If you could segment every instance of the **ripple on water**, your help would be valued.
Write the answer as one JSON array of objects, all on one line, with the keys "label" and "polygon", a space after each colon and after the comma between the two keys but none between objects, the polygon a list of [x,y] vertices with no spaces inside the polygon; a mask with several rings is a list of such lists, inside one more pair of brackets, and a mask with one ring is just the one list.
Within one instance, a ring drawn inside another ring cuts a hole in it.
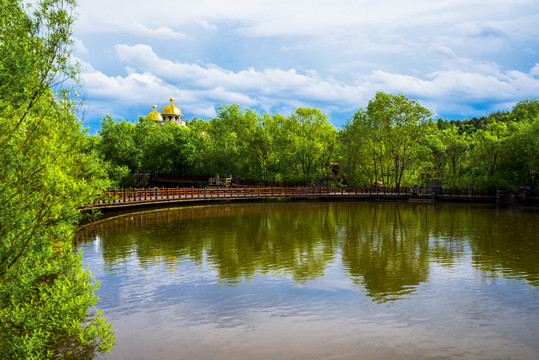
[{"label": "ripple on water", "polygon": [[[144,220],[145,228],[116,226],[124,230],[103,234],[93,242],[82,244],[83,260],[101,283],[98,306],[113,324],[118,341],[110,357],[116,359],[389,359],[533,359],[539,351],[539,303],[538,298],[539,251],[537,221],[531,221],[530,214],[520,217],[484,208],[477,209],[458,206],[414,207],[407,204],[331,203],[315,204],[284,203],[280,204],[248,204],[244,207],[228,206],[194,209],[182,213],[166,212],[166,223],[152,223],[160,214]],[[516,234],[506,233],[516,228]]]}]

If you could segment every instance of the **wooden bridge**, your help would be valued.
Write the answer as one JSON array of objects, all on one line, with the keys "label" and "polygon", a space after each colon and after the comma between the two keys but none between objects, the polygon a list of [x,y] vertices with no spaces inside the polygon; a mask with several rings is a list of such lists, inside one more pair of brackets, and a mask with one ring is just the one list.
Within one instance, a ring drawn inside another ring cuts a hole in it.
[{"label": "wooden bridge", "polygon": [[476,189],[444,189],[438,194],[421,194],[411,197],[409,188],[402,188],[398,189],[386,187],[368,188],[350,188],[344,187],[337,190],[327,187],[241,187],[221,188],[130,188],[111,190],[107,191],[101,199],[83,208],[83,210],[98,209],[119,210],[136,206],[155,206],[179,203],[203,203],[219,201],[242,200],[257,200],[287,198],[297,200],[305,199],[314,200],[390,200],[445,201],[460,201],[495,202],[496,196],[490,192]]}]

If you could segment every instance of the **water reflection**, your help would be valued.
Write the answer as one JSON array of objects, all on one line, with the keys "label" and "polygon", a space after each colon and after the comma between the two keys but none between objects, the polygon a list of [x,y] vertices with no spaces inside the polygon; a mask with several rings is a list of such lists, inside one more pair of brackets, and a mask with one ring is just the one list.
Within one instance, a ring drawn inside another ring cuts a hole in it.
[{"label": "water reflection", "polygon": [[472,251],[474,264],[483,271],[487,273],[501,272],[505,276],[524,279],[534,286],[539,286],[539,253],[538,249],[539,237],[539,217],[537,213],[524,214],[517,211],[505,211],[496,213],[490,221],[484,221],[472,218],[468,227],[469,240]]},{"label": "water reflection", "polygon": [[367,289],[369,295],[380,301],[387,299],[392,299],[412,291],[414,287],[427,280],[429,271],[429,237],[428,228],[424,228],[422,220],[415,211],[408,211],[406,204],[379,204],[375,203],[368,206],[361,206],[347,213],[347,227],[343,233],[342,260],[345,267],[357,284],[362,285]]},{"label": "water reflection", "polygon": [[81,231],[80,242],[99,238],[106,271],[114,272],[117,264],[135,258],[143,269],[166,263],[173,272],[181,261],[188,261],[200,267],[208,266],[225,285],[233,285],[259,274],[289,274],[298,285],[320,277],[335,263],[342,263],[342,269],[357,286],[364,289],[367,295],[380,302],[397,299],[410,294],[422,283],[427,282],[432,266],[451,268],[458,265],[470,255],[475,267],[488,277],[495,273],[524,280],[533,288],[539,284],[539,267],[538,214],[481,207],[451,206],[434,204],[381,203],[290,203],[237,204],[173,209],[127,215],[100,222]]}]

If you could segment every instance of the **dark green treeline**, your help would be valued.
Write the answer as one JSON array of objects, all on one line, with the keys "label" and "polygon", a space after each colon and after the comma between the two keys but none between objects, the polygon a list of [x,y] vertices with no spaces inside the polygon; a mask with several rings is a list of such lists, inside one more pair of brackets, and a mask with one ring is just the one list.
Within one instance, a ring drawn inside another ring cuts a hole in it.
[{"label": "dark green treeline", "polygon": [[222,106],[214,119],[207,121],[194,118],[185,128],[172,123],[160,126],[141,117],[137,123],[123,121],[119,122],[108,116],[103,117],[101,132],[93,138],[94,146],[106,161],[111,162],[110,176],[119,185],[128,185],[127,175],[131,172],[156,171],[163,173],[199,175],[209,176],[218,173],[225,173],[251,180],[282,182],[320,183],[331,178],[331,163],[339,162],[341,170],[338,183],[353,186],[409,186],[422,183],[422,178],[442,179],[445,187],[507,188],[513,190],[521,186],[539,187],[539,99],[519,101],[511,111],[499,112],[480,118],[462,121],[433,120],[432,113],[417,102],[403,95],[392,95],[378,92],[365,109],[358,110],[341,129],[336,129],[319,109],[299,108],[290,116],[258,114],[249,109],[245,110],[237,105]]}]

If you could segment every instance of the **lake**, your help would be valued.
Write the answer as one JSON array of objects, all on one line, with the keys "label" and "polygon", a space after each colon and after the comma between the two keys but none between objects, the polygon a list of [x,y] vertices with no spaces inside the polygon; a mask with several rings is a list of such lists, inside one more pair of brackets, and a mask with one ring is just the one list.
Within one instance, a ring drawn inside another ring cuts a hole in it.
[{"label": "lake", "polygon": [[538,359],[539,348],[539,212],[455,204],[426,204],[379,202],[265,202],[261,203],[237,203],[178,208],[128,214],[105,220],[84,228],[78,248],[82,251],[84,264],[100,283],[98,307],[113,326],[118,341],[107,359],[494,359]]}]

